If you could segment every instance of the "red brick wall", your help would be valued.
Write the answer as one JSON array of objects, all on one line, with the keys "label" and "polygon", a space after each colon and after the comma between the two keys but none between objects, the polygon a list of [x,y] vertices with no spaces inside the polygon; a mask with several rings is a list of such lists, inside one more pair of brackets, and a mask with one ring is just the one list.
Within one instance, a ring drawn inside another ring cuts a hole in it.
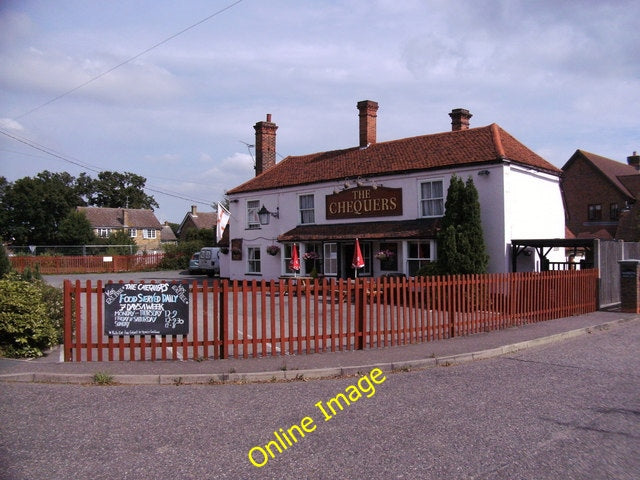
[{"label": "red brick wall", "polygon": [[[562,185],[567,219],[565,224],[576,235],[582,232],[589,232],[593,233],[605,228],[614,238],[618,222],[610,219],[610,207],[611,203],[617,203],[620,209],[624,207],[626,198],[603,175],[588,162],[579,157],[565,170]],[[591,222],[588,218],[588,204],[602,204],[602,219],[598,222]]]}]

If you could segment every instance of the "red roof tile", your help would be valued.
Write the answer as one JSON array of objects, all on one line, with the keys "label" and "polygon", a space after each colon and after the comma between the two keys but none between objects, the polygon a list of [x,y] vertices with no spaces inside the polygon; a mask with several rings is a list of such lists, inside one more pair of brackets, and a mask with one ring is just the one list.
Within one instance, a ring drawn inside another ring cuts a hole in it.
[{"label": "red roof tile", "polygon": [[248,181],[228,191],[229,194],[263,190],[275,188],[343,179],[349,177],[366,176],[370,177],[398,173],[436,169],[449,168],[457,166],[500,162],[506,160],[538,169],[559,176],[561,171],[525,146],[496,124],[489,126],[414,137],[372,144],[365,148],[358,147],[299,156],[289,156],[270,169]]}]

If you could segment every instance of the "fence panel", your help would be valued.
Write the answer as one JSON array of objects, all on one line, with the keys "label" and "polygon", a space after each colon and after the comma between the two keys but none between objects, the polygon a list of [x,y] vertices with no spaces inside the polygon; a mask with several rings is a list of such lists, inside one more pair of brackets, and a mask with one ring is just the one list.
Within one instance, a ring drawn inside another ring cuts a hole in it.
[{"label": "fence panel", "polygon": [[154,254],[138,255],[88,256],[15,256],[9,257],[13,269],[21,273],[28,269],[32,271],[37,270],[42,274],[60,274],[103,273],[137,271],[151,270],[157,268],[164,256],[163,252]]},{"label": "fence panel", "polygon": [[597,269],[504,274],[397,278],[267,282],[204,280],[202,284],[182,282],[189,295],[189,332],[183,335],[107,335],[105,331],[104,286],[100,280],[98,284],[64,281],[64,361],[167,360],[242,358],[317,353],[404,345],[484,332],[595,311],[597,303]]}]

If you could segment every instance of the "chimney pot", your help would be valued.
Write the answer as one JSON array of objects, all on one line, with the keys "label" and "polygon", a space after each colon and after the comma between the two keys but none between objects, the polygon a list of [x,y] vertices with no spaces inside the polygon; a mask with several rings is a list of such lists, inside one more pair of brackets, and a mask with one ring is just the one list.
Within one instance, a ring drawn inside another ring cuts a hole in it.
[{"label": "chimney pot", "polygon": [[357,103],[357,107],[359,111],[359,145],[361,148],[366,147],[371,144],[375,144],[377,136],[376,127],[378,103],[370,100],[365,100]]},{"label": "chimney pot", "polygon": [[473,115],[466,109],[461,108],[457,108],[452,110],[452,111],[449,115],[451,118],[452,131],[456,131],[465,130],[469,129],[470,120]]}]

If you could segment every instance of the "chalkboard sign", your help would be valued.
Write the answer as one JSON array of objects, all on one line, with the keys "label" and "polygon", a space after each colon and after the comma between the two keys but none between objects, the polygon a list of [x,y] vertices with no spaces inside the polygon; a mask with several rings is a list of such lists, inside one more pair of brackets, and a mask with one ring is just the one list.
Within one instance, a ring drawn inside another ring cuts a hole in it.
[{"label": "chalkboard sign", "polygon": [[169,284],[165,283],[157,284],[131,283],[129,284],[109,284],[104,287],[105,309],[105,334],[110,336],[131,335],[185,335],[189,333],[189,295],[188,286],[181,284]]}]

